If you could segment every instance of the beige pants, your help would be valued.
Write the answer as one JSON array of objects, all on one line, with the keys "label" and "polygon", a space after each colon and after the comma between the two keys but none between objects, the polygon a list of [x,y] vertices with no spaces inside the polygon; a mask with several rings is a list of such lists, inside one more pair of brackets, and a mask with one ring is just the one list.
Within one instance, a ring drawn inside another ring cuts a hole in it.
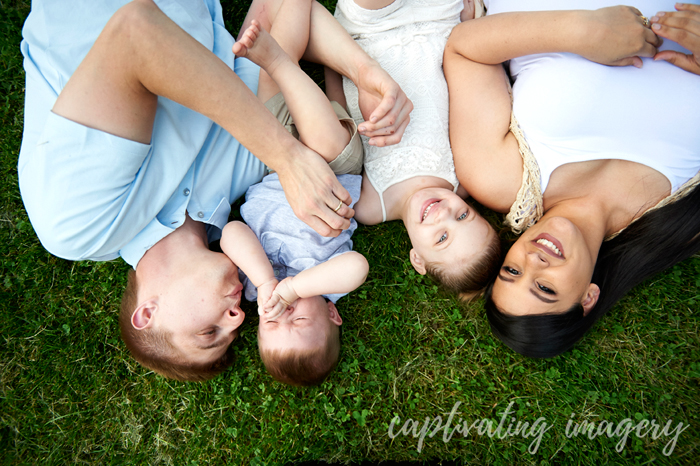
[{"label": "beige pants", "polygon": [[[359,135],[357,131],[357,125],[344,108],[336,102],[332,100],[331,104],[340,122],[348,131],[351,136],[349,143],[343,150],[333,161],[329,162],[330,167],[336,175],[347,174],[353,174],[358,175],[362,173],[364,155],[363,146]],[[299,135],[283,96],[282,93],[278,93],[267,101],[265,105],[293,136],[298,139]]]}]

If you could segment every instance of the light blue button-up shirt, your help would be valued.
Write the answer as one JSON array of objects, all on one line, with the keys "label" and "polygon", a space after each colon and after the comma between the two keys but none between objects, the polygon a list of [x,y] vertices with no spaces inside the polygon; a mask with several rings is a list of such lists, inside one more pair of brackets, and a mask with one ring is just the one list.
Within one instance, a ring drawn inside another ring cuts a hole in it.
[{"label": "light blue button-up shirt", "polygon": [[[168,99],[159,98],[151,144],[145,145],[87,128],[51,113],[56,98],[108,20],[128,0],[33,0],[31,13],[24,26],[22,48],[26,73],[25,128],[18,166],[21,192],[27,211],[42,244],[55,255],[73,260],[109,260],[120,256],[134,267],[148,249],[184,223],[186,212],[195,220],[206,223],[210,241],[218,239],[230,213],[230,205],[264,175],[265,166],[224,130],[207,118]],[[246,59],[236,59],[230,49],[235,40],[225,28],[219,0],[155,0],[159,7],[175,22],[233,69],[253,92],[257,91],[259,68]],[[51,150],[62,139],[76,138],[76,134],[88,143],[120,151],[118,160],[106,160],[98,155],[80,157]]]}]

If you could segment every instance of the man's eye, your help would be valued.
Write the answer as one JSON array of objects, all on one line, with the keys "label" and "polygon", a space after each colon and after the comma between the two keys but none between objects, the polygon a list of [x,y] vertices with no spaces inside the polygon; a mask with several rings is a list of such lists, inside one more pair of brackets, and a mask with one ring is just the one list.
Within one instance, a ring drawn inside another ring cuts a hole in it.
[{"label": "man's eye", "polygon": [[503,269],[506,272],[511,275],[512,275],[516,276],[520,274],[520,272],[512,268],[513,267],[504,266]]},{"label": "man's eye", "polygon": [[212,329],[204,333],[206,335],[212,335],[217,331],[214,329]]},{"label": "man's eye", "polygon": [[462,220],[466,218],[467,218],[468,214],[468,212],[464,212],[464,213],[460,215],[457,219],[458,220]]},{"label": "man's eye", "polygon": [[538,284],[537,283],[537,287],[542,291],[547,294],[551,294],[553,295],[555,294],[554,290],[551,289],[545,286]]},{"label": "man's eye", "polygon": [[443,242],[448,238],[447,233],[444,233],[440,238],[437,243],[439,244]]}]

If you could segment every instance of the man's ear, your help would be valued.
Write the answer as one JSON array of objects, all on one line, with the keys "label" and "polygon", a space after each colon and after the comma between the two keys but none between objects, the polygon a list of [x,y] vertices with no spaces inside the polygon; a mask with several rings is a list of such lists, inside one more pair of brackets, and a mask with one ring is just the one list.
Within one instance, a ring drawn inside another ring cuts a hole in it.
[{"label": "man's ear", "polygon": [[137,330],[142,330],[147,328],[151,328],[154,324],[154,320],[153,318],[158,309],[158,305],[156,301],[152,299],[149,299],[138,306],[132,315],[131,320],[132,326]]},{"label": "man's ear", "polygon": [[593,283],[590,283],[587,290],[583,300],[581,303],[584,309],[584,316],[587,316],[590,311],[594,308],[598,300],[600,293],[599,286]]},{"label": "man's ear", "polygon": [[410,249],[410,261],[412,265],[417,272],[422,275],[426,275],[426,269],[423,260],[420,256],[415,249]]},{"label": "man's ear", "polygon": [[338,326],[342,325],[342,319],[335,305],[332,301],[328,301],[329,316],[329,320]]}]

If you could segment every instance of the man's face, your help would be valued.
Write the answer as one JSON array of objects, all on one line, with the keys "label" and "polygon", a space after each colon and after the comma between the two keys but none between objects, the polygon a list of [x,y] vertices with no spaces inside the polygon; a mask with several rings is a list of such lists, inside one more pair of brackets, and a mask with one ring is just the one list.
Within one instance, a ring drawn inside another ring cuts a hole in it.
[{"label": "man's face", "polygon": [[154,327],[171,335],[171,341],[189,361],[203,363],[219,359],[237,335],[237,329],[243,322],[245,315],[240,307],[243,286],[238,279],[238,268],[223,254],[209,251],[200,262],[191,265],[191,270],[181,278],[172,282],[165,292],[159,296],[159,308],[155,316]]}]

